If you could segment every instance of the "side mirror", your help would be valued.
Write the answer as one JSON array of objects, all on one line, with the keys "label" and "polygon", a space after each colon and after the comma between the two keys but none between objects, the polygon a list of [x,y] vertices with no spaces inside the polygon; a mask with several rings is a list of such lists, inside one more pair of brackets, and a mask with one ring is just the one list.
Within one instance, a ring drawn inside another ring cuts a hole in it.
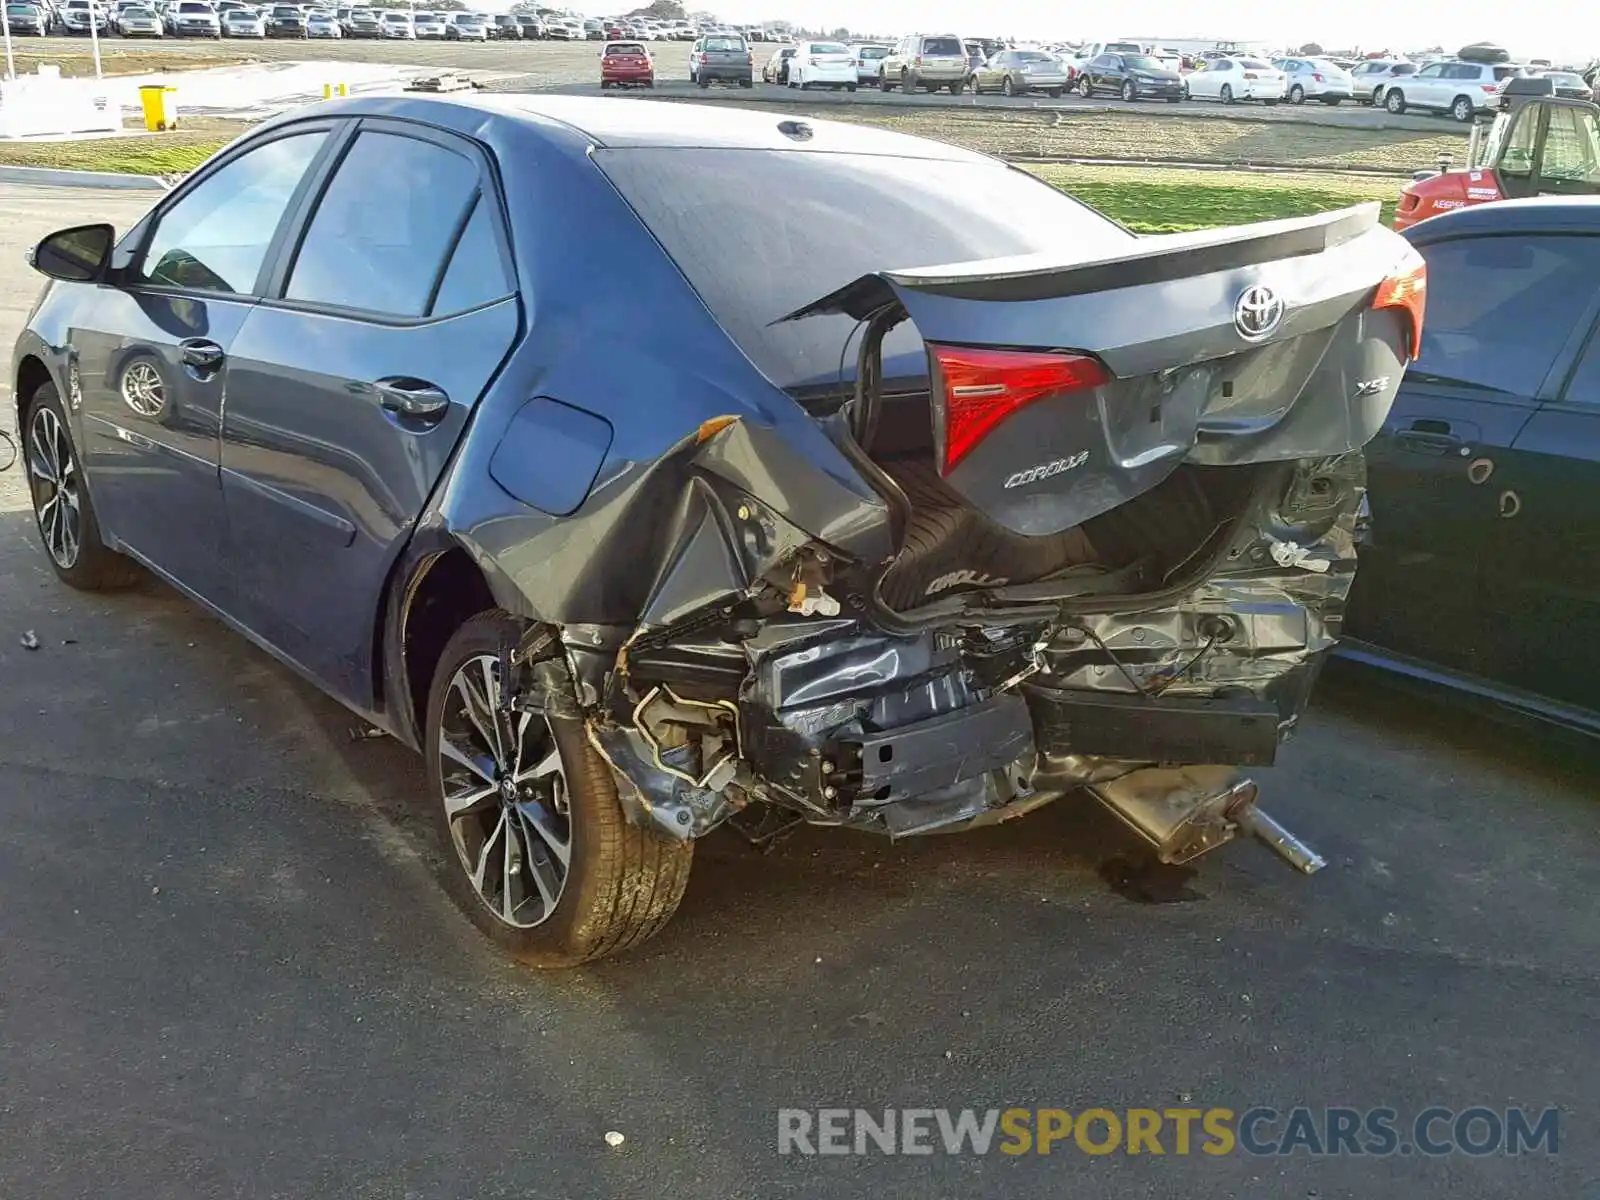
[{"label": "side mirror", "polygon": [[93,224],[60,230],[48,235],[27,253],[29,265],[48,277],[71,282],[96,282],[104,276],[115,241],[115,230],[110,224]]}]

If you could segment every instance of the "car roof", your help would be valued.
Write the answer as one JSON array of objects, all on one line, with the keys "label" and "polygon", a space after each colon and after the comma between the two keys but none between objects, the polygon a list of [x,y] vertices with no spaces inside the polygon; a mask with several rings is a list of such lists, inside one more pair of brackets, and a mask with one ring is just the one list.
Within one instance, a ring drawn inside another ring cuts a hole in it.
[{"label": "car roof", "polygon": [[[783,114],[718,105],[688,105],[666,101],[616,101],[610,98],[491,93],[460,97],[416,98],[405,103],[416,106],[418,119],[426,119],[425,110],[434,105],[464,106],[495,113],[512,122],[535,124],[553,121],[576,131],[599,147],[700,147],[873,154],[953,161],[993,162],[989,157],[947,144],[865,126],[808,118],[800,122]],[[805,127],[811,135],[799,141],[779,127]],[[360,101],[345,102],[360,108]]]},{"label": "car roof", "polygon": [[1403,232],[1414,241],[1426,243],[1448,237],[1469,234],[1600,233],[1600,196],[1541,196],[1476,205],[1442,214],[1419,223]]}]

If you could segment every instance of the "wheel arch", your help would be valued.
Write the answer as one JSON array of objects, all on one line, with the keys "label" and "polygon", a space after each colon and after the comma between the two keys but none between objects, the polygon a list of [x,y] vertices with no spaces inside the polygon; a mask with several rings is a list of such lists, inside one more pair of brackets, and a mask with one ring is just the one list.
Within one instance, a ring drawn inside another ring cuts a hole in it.
[{"label": "wheel arch", "polygon": [[42,385],[55,383],[54,377],[42,359],[36,353],[26,352],[19,357],[15,369],[13,394],[16,428],[21,433],[26,407],[32,397]]},{"label": "wheel arch", "polygon": [[374,695],[380,698],[394,735],[414,748],[421,749],[428,696],[441,653],[452,635],[470,618],[490,609],[505,607],[487,573],[464,545],[445,532],[418,533],[396,564],[381,597],[374,625],[378,633],[373,661]]}]

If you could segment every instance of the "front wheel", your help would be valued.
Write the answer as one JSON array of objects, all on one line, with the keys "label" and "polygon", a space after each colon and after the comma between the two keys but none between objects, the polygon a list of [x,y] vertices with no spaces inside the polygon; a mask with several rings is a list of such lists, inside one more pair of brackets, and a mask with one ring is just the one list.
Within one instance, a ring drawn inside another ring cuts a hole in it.
[{"label": "front wheel", "polygon": [[666,840],[626,822],[608,766],[589,744],[580,720],[511,712],[503,706],[499,665],[521,638],[523,625],[504,612],[488,612],[468,620],[445,645],[430,692],[424,733],[429,792],[445,857],[445,884],[450,895],[474,924],[513,957],[539,967],[570,967],[638,945],[659,931],[677,908],[688,879],[694,843]]},{"label": "front wheel", "polygon": [[128,587],[140,581],[139,567],[105,545],[68,428],[65,411],[54,385],[46,384],[36,390],[27,408],[22,451],[38,532],[56,574],[72,588],[87,591],[105,591]]},{"label": "front wheel", "polygon": [[1121,96],[1124,101],[1130,103],[1134,102],[1137,97],[1136,86],[1130,81],[1125,81],[1121,90]]},{"label": "front wheel", "polygon": [[1014,97],[1016,94],[1016,89],[1011,77],[1007,74],[1002,83],[1002,94],[1008,97]]},{"label": "front wheel", "polygon": [[1397,89],[1392,89],[1385,92],[1384,99],[1384,107],[1389,114],[1400,115],[1406,111],[1406,103],[1403,93]]},{"label": "front wheel", "polygon": [[1094,94],[1093,86],[1089,78],[1086,76],[1081,79],[1079,86],[1079,93],[1085,99],[1092,99]]},{"label": "front wheel", "polygon": [[1234,103],[1234,95],[1230,85],[1224,83],[1220,90],[1220,99],[1223,104],[1230,105]]},{"label": "front wheel", "polygon": [[1053,99],[1058,99],[1063,96],[1063,87],[1051,87],[1046,90],[1049,97]]},{"label": "front wheel", "polygon": [[880,71],[878,79],[878,87],[881,92],[888,93],[893,91],[894,87],[885,72]]},{"label": "front wheel", "polygon": [[1291,103],[1297,105],[1303,105],[1307,96],[1303,87],[1297,84],[1289,92],[1288,98]]}]

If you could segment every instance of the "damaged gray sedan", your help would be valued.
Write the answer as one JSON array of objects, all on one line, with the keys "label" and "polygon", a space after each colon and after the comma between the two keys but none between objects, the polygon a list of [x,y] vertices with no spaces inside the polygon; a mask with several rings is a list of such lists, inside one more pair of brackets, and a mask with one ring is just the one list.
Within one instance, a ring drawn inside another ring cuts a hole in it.
[{"label": "damaged gray sedan", "polygon": [[566,966],[634,945],[662,927],[683,895],[696,839],[727,822],[759,840],[802,821],[908,837],[1005,821],[1067,794],[1097,798],[1164,862],[1184,862],[1248,832],[1309,873],[1320,860],[1258,810],[1247,769],[1272,764],[1339,629],[1364,493],[1361,448],[1380,426],[1422,331],[1424,266],[1370,206],[1224,231],[1139,238],[1022,171],[950,146],[875,130],[763,113],[583,99],[401,96],[335,101],[274,119],[224,150],[120,238],[106,225],[60,231],[32,253],[50,283],[16,348],[14,391],[41,541],[60,577],[78,588],[115,588],[153,571],[376,725],[421,752],[452,892],[470,918],[514,956]]}]

